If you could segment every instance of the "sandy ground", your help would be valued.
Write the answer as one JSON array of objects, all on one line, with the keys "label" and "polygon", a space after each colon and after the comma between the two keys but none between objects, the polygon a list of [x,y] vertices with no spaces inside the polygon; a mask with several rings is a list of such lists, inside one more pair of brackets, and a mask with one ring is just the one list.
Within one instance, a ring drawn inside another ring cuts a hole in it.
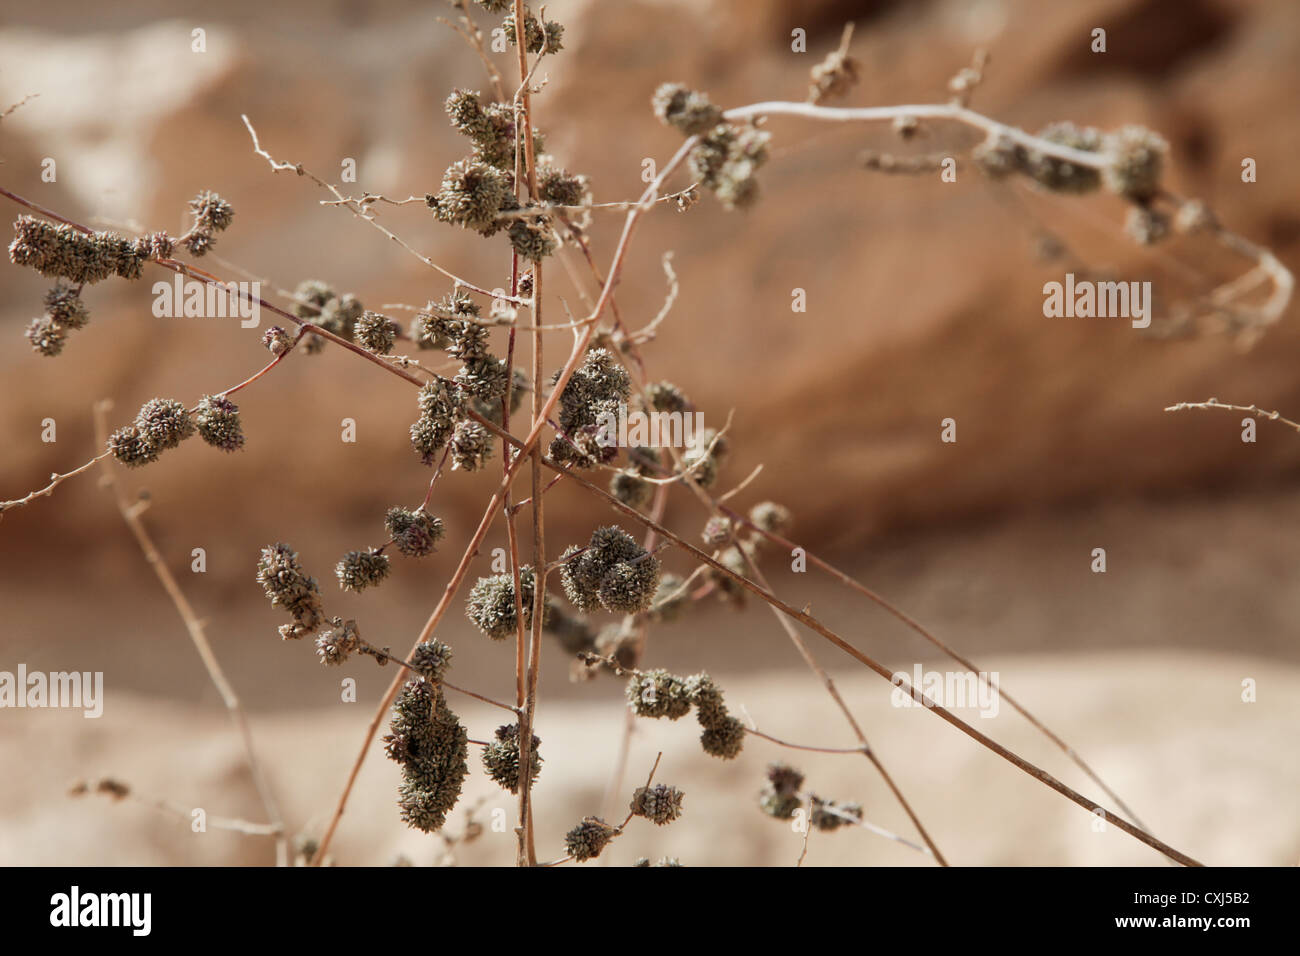
[{"label": "sandy ground", "polygon": [[[1294,728],[1300,715],[1300,670],[1241,654],[1112,653],[1076,656],[1008,655],[994,659],[1003,681],[1083,753],[1160,837],[1204,862],[1227,865],[1292,864],[1300,850],[1300,822],[1294,814],[1300,769],[1294,754]],[[255,864],[272,859],[266,840],[221,832],[191,833],[189,821],[128,801],[63,795],[70,780],[109,773],[132,782],[139,793],[220,816],[258,813],[233,735],[212,708],[120,696],[97,722],[64,712],[22,711],[0,745],[4,765],[23,769],[0,782],[6,815],[0,828],[3,864]],[[952,863],[967,865],[1143,865],[1158,860],[1153,852],[1112,827],[1094,829],[1094,818],[923,711],[893,708],[883,680],[843,672],[838,681],[880,754]],[[686,865],[791,865],[800,856],[803,838],[791,826],[760,815],[754,800],[767,761],[786,758],[804,770],[817,793],[864,804],[869,822],[912,835],[867,762],[853,755],[796,754],[752,737],[738,760],[724,763],[699,751],[694,721],[639,723],[631,753],[627,793],[663,750],[658,779],[686,790],[684,816],[662,830],[637,819],[608,852],[611,865],[627,865],[640,856],[677,856]],[[551,703],[538,719],[546,762],[536,792],[541,855],[559,857],[561,833],[587,813],[600,813],[623,712],[608,699],[600,703]],[[256,718],[254,729],[288,818],[309,832],[320,830],[370,712],[365,703]],[[392,800],[398,772],[375,749],[360,778],[332,853],[340,864],[384,865],[403,855],[419,865],[444,860],[438,840],[404,828]],[[847,746],[853,742],[816,687],[777,671],[731,681],[727,695],[766,730],[791,741]],[[512,863],[513,835],[493,829],[494,821],[513,821],[513,802],[475,767],[447,831],[463,829],[465,808],[475,806],[485,834],[455,852],[461,864]],[[812,834],[806,865],[916,865],[926,857],[862,829]],[[1090,795],[1098,793],[1065,759],[1011,711],[989,721],[960,710],[983,731]],[[473,736],[486,737],[498,719],[489,707],[454,703]],[[1241,703],[1238,684],[1247,675],[1260,679],[1259,702]]]},{"label": "sandy ground", "polygon": [[[1300,498],[1277,493],[1267,497],[1119,505],[884,543],[855,563],[855,571],[983,667],[1087,758],[1161,838],[1208,863],[1288,864],[1300,854],[1295,727],[1300,726],[1300,665],[1294,647],[1295,596],[1286,570],[1300,562],[1293,526]],[[232,731],[172,611],[141,562],[123,561],[120,594],[91,579],[77,603],[40,600],[40,568],[9,576],[8,651],[34,669],[104,669],[109,692],[102,719],[57,711],[6,711],[0,727],[0,760],[19,771],[0,779],[0,863],[261,863],[271,858],[261,840],[217,832],[191,835],[187,823],[136,803],[65,797],[73,780],[113,774],[147,795],[222,816],[261,817]],[[695,723],[639,722],[624,786],[615,806],[602,805],[625,713],[620,681],[570,684],[559,649],[547,646],[538,726],[546,762],[537,793],[542,855],[559,856],[561,833],[589,812],[621,817],[627,793],[663,749],[659,778],[687,791],[685,817],[662,831],[639,821],[609,854],[613,864],[668,854],[694,864],[792,864],[803,838],[754,808],[766,763],[792,759],[820,795],[864,803],[869,821],[910,836],[908,824],[863,759],[851,756],[792,753],[752,737],[739,761],[725,764],[700,752]],[[925,712],[891,707],[889,685],[814,642],[880,753],[952,861],[964,864],[1144,864],[1154,854],[1118,831],[1093,832],[1093,818]],[[314,664],[307,646],[280,644],[259,596],[225,605],[204,595],[211,582],[185,578],[252,716],[254,730],[294,832],[320,832],[389,673],[370,666],[328,672]],[[707,668],[759,728],[789,741],[835,747],[852,746],[850,732],[764,608],[753,604],[741,614],[711,605],[656,633],[648,661],[684,673]],[[376,749],[368,760],[334,850],[340,864],[385,864],[402,852],[418,864],[441,859],[440,842],[403,828],[393,806],[397,771]],[[885,614],[812,576],[773,573],[776,590],[822,616],[893,669],[945,669],[928,648]],[[510,649],[469,633],[457,614],[444,635],[458,650],[452,679],[501,698],[510,695]],[[1092,797],[1100,792],[1004,704],[996,719],[960,710],[974,725]],[[510,863],[513,837],[491,829],[495,808],[513,820],[511,801],[476,768],[449,831],[463,827],[462,811],[480,799],[484,836],[456,853],[461,863]],[[813,835],[807,864],[920,864],[922,856],[865,831]],[[387,601],[368,610],[403,647],[436,593],[399,576]],[[480,740],[501,721],[493,709],[453,694],[453,706]],[[95,643],[76,624],[91,603],[103,607]],[[358,678],[359,703],[339,703],[339,678]],[[1108,547],[1107,574],[1088,571],[1092,546]],[[1257,702],[1241,701],[1244,680],[1255,681]]]}]

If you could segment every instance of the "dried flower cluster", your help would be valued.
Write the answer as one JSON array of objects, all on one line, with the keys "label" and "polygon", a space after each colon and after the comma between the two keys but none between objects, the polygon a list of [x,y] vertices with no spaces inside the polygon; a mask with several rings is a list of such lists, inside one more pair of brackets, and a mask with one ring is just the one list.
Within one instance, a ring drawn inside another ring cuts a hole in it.
[{"label": "dried flower cluster", "polygon": [[660,826],[673,822],[681,815],[684,792],[673,786],[659,784],[648,787],[641,787],[636,790],[631,801],[630,808],[633,815],[646,818]]},{"label": "dried flower cluster", "polygon": [[115,431],[108,439],[108,446],[118,461],[129,467],[138,467],[157,460],[163,451],[177,447],[181,442],[195,433],[197,424],[180,401],[155,398],[145,403],[139,411],[133,424]]},{"label": "dried flower cluster", "polygon": [[403,780],[397,793],[402,820],[412,827],[427,832],[441,829],[460,796],[464,779],[468,772],[468,733],[447,704],[440,684],[419,677],[406,682],[395,703],[389,733],[384,738],[387,755],[402,767]]},{"label": "dried flower cluster", "polygon": [[197,258],[205,255],[215,243],[215,234],[225,230],[233,221],[233,210],[230,203],[214,192],[204,190],[190,202],[190,209],[194,216],[194,224],[181,241],[188,251]]},{"label": "dried flower cluster", "polygon": [[297,639],[315,631],[324,621],[319,588],[316,580],[305,573],[299,562],[297,553],[288,544],[278,543],[262,549],[257,567],[257,581],[263,588],[273,606],[282,607],[294,618],[293,623],[282,626],[279,631],[283,639]]},{"label": "dried flower cluster", "polygon": [[[504,640],[517,632],[517,626],[513,574],[505,573],[489,577],[479,578],[470,593],[466,607],[467,618],[483,633],[493,640]],[[535,575],[532,566],[524,565],[519,570],[521,599],[526,628],[531,626],[534,597]]]},{"label": "dried flower cluster", "polygon": [[661,574],[661,563],[631,536],[617,526],[605,526],[594,531],[585,549],[572,546],[562,554],[561,580],[568,599],[580,610],[586,612],[601,608],[614,612],[635,613],[648,609],[658,588]]},{"label": "dried flower cluster", "polygon": [[633,675],[626,688],[627,698],[634,712],[641,717],[678,719],[695,707],[698,722],[704,728],[700,738],[705,753],[725,759],[735,758],[742,750],[746,729],[740,721],[729,714],[720,691],[706,672],[682,678],[660,669]]},{"label": "dried flower cluster", "polygon": [[600,817],[588,816],[565,835],[565,850],[576,862],[583,862],[598,856],[618,832],[617,828],[606,823]]},{"label": "dried flower cluster", "polygon": [[617,418],[621,407],[625,405],[631,394],[630,376],[609,351],[602,348],[593,348],[586,353],[582,363],[573,373],[561,394],[559,406],[560,433],[551,441],[550,454],[557,462],[570,463],[579,468],[589,468],[612,459],[617,451],[612,442],[601,443],[599,431],[602,422]]},{"label": "dried flower cluster", "polygon": [[838,803],[820,798],[815,794],[803,795],[804,775],[794,767],[783,763],[774,763],[768,766],[767,783],[759,795],[759,807],[764,813],[777,819],[791,820],[799,808],[806,802],[811,804],[808,822],[816,829],[829,832],[862,820],[863,808],[857,803]]},{"label": "dried flower cluster", "polygon": [[[519,764],[520,760],[519,729],[517,723],[498,727],[491,742],[485,747],[482,756],[483,766],[493,780],[511,793],[517,793],[519,785]],[[538,751],[540,739],[533,734],[530,755],[530,778],[535,782],[541,769],[542,758]]]}]

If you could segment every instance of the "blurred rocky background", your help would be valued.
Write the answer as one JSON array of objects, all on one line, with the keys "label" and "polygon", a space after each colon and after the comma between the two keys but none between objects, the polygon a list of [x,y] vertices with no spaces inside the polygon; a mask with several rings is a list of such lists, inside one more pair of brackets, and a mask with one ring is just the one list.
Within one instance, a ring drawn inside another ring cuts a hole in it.
[{"label": "blurred rocky background", "polygon": [[[1202,296],[1246,267],[1201,237],[1143,249],[1124,238],[1118,201],[1043,195],[962,170],[956,183],[867,173],[856,162],[862,149],[962,152],[980,139],[970,131],[927,123],[914,146],[900,146],[888,129],[780,119],[756,208],[729,214],[708,195],[686,214],[661,207],[639,226],[617,301],[631,325],[649,322],[667,294],[660,256],[671,250],[681,295],[646,355],[651,375],[678,383],[717,426],[734,410],[729,484],[764,466],[739,503],[775,498],[795,511],[797,540],[836,560],[976,659],[1107,774],[1165,840],[1211,862],[1293,863],[1300,850],[1294,743],[1300,670],[1296,648],[1300,435],[1268,421],[1246,445],[1237,413],[1162,411],[1173,402],[1216,398],[1300,415],[1295,308],[1249,350],[1228,336],[1150,337],[1114,321],[1043,318],[1041,288],[1068,268],[1039,254],[1054,239],[1096,270],[1155,283],[1158,310]],[[255,156],[239,114],[248,113],[269,152],[338,182],[342,160],[355,158],[359,180],[344,191],[423,196],[466,149],[440,108],[453,85],[487,89],[483,65],[441,18],[456,15],[445,2],[23,4],[2,0],[0,107],[40,94],[0,122],[0,184],[82,222],[182,230],[189,197],[211,188],[232,201],[237,218],[204,266],[238,279],[237,266],[281,289],[320,277],[372,307],[440,298],[450,283],[299,179]],[[566,24],[564,53],[544,62],[536,115],[557,162],[590,176],[597,202],[634,198],[645,158],[667,159],[681,139],[650,116],[650,93],[668,79],[706,90],[723,106],[805,97],[808,72],[853,20],[862,77],[846,104],[936,103],[978,47],[992,56],[973,106],[1028,130],[1062,119],[1105,128],[1142,122],[1169,139],[1168,187],[1208,201],[1227,226],[1300,265],[1294,93],[1300,86],[1300,7],[1286,0],[1107,0],[1046,4],[1023,0],[605,0],[553,0],[547,15]],[[258,814],[218,700],[162,591],[93,472],[0,522],[0,668],[104,670],[110,694],[103,719],[0,710],[0,756],[17,767],[0,788],[0,862],[260,862],[266,855],[242,837],[195,844],[184,827],[143,809],[67,802],[70,778],[110,773],[217,814]],[[339,673],[318,668],[308,646],[281,645],[252,573],[258,547],[286,539],[324,583],[342,552],[380,542],[384,509],[421,500],[428,477],[406,440],[416,408],[408,386],[334,347],[295,357],[239,397],[249,444],[231,457],[193,441],[125,481],[151,495],[146,517],[275,756],[273,775],[299,828],[325,818],[388,673],[356,665],[360,704],[337,705]],[[93,456],[90,404],[111,396],[116,427],[154,395],[192,400],[240,381],[267,360],[259,332],[216,320],[153,318],[147,282],[106,281],[86,293],[93,319],[55,360],[33,354],[22,334],[48,283],[6,263],[0,273],[0,498],[17,497]],[[1151,855],[1116,833],[1094,840],[1087,816],[988,756],[941,725],[919,728],[888,706],[884,683],[845,675],[902,784],[961,863],[1148,862]],[[713,603],[653,638],[648,663],[684,672],[708,667],[766,731],[848,747],[838,716],[761,606],[737,615]],[[763,762],[783,755],[754,741],[738,767],[705,760],[686,727],[651,728],[636,737],[631,779],[662,745],[700,785],[669,850],[688,863],[790,863],[800,852],[779,823],[731,814],[760,787]],[[570,685],[564,655],[548,647],[539,727],[549,762],[537,798],[554,830],[597,810],[623,718],[617,681]],[[449,528],[443,551],[361,598],[328,592],[332,612],[357,617],[371,640],[405,649],[435,603],[489,492],[487,479],[456,473],[438,485],[434,508]],[[931,660],[931,649],[867,602],[772,559],[773,584],[792,604],[807,604],[893,667]],[[414,204],[379,210],[382,221],[424,254],[489,288],[507,283],[507,244],[454,231]],[[408,840],[386,795],[397,776],[376,751],[339,843],[341,862],[381,863]],[[456,678],[487,693],[510,694],[512,649],[482,640],[456,612],[441,635],[457,647]],[[866,769],[818,758],[830,795],[868,800],[868,818],[906,829]],[[561,487],[547,497],[547,527],[558,546],[613,518],[578,491]],[[809,862],[906,862],[908,853],[859,831],[814,842]],[[1061,758],[1006,709],[991,730],[1091,794]],[[598,263],[607,268],[622,215],[600,212],[592,230]],[[683,495],[665,520],[693,539],[704,515]],[[509,862],[508,841],[497,835],[473,861]],[[578,292],[553,268],[547,286],[578,310]],[[489,735],[494,715],[469,710],[472,736]],[[957,443],[939,442],[940,420],[957,419]],[[1107,29],[1107,53],[1089,52],[1094,27]],[[1246,678],[1259,681],[1258,703],[1239,703]],[[1107,548],[1107,574],[1089,571],[1095,547]],[[194,547],[206,549],[207,573],[189,573]],[[1241,183],[1242,158],[1257,161],[1258,183]],[[357,442],[340,442],[342,418],[357,420]],[[808,53],[791,52],[793,29],[806,30]],[[791,313],[792,289],[806,290],[807,312]],[[57,442],[40,442],[45,418],[57,421]],[[206,53],[191,52],[193,29],[206,30]],[[57,182],[41,181],[44,159],[56,161]]]}]

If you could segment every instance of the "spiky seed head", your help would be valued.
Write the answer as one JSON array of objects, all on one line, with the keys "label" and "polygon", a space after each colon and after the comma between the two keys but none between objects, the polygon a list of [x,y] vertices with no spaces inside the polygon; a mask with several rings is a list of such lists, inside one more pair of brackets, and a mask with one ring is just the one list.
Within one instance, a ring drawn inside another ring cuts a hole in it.
[{"label": "spiky seed head", "polygon": [[647,481],[635,472],[630,470],[616,472],[612,477],[609,485],[611,494],[621,502],[635,509],[640,509],[649,505],[654,496],[654,485]]},{"label": "spiky seed head", "polygon": [[356,321],[353,331],[354,340],[365,349],[379,355],[389,354],[395,343],[400,328],[391,318],[366,309]]},{"label": "spiky seed head", "polygon": [[207,443],[228,452],[232,452],[243,447],[245,442],[238,406],[225,396],[204,396],[199,402],[194,418],[199,436]]},{"label": "spiky seed head", "polygon": [[617,828],[606,824],[600,817],[587,817],[579,824],[570,830],[565,837],[566,852],[579,863],[598,856],[618,832]]},{"label": "spiky seed head", "polygon": [[450,440],[451,456],[453,463],[453,470],[460,469],[469,472],[476,471],[482,468],[491,455],[492,449],[492,435],[483,425],[468,419],[457,423]]},{"label": "spiky seed head", "polygon": [[719,515],[714,515],[707,520],[701,534],[702,541],[711,547],[716,547],[728,541],[732,533],[732,523],[729,518]]},{"label": "spiky seed head", "polygon": [[265,332],[262,339],[263,344],[272,354],[279,356],[288,351],[293,342],[287,332],[280,326],[271,326]]},{"label": "spiky seed head", "polygon": [[793,520],[790,510],[779,504],[771,501],[764,501],[754,506],[749,513],[750,520],[759,528],[770,533],[783,534],[791,527]]},{"label": "spiky seed head", "polygon": [[128,425],[110,434],[107,444],[109,449],[120,463],[128,467],[138,467],[157,460],[158,452],[144,440],[137,425]]},{"label": "spiky seed head", "polygon": [[67,337],[67,328],[47,315],[31,319],[25,334],[33,350],[47,357],[54,357],[61,353],[66,343]]},{"label": "spiky seed head", "polygon": [[[485,747],[482,756],[483,767],[498,785],[512,793],[518,792],[520,773],[519,727],[516,723],[498,727],[494,735],[495,739]],[[529,776],[535,783],[541,768],[542,758],[538,751],[541,740],[533,734],[529,763]]]},{"label": "spiky seed head", "polygon": [[349,551],[336,566],[336,575],[342,589],[359,592],[370,586],[380,583],[387,577],[390,569],[390,562],[387,556],[374,548],[363,551]]},{"label": "spiky seed head", "polygon": [[690,712],[692,702],[684,680],[662,669],[657,669],[638,675],[632,675],[626,687],[626,695],[630,705],[638,717],[679,719]]},{"label": "spiky seed head", "polygon": [[409,662],[410,667],[430,682],[440,682],[449,668],[453,653],[451,647],[435,639],[417,644]]},{"label": "spiky seed head", "polygon": [[138,413],[135,422],[141,438],[158,451],[174,448],[195,433],[197,426],[182,402],[175,400],[155,398],[145,403]]},{"label": "spiky seed head", "polygon": [[219,232],[227,228],[233,219],[233,210],[230,203],[214,192],[203,191],[190,201],[190,208],[194,215],[198,227],[205,230]]},{"label": "spiky seed head", "polygon": [[[466,616],[479,630],[493,640],[504,640],[517,632],[513,576],[510,572],[493,576],[479,578],[470,593],[466,606]],[[520,595],[524,615],[525,627],[531,627],[535,580],[534,570],[529,564],[520,568]]]},{"label": "spiky seed head", "polygon": [[433,552],[436,544],[444,535],[443,522],[438,518],[422,510],[414,511],[399,507],[393,507],[388,510],[385,519],[385,525],[388,533],[401,553],[411,557],[422,557]]},{"label": "spiky seed head", "polygon": [[1158,191],[1168,144],[1161,136],[1142,126],[1127,125],[1105,137],[1105,148],[1111,159],[1102,172],[1103,181],[1111,191],[1130,199],[1141,202],[1149,199]]},{"label": "spiky seed head", "polygon": [[735,759],[744,747],[745,727],[737,718],[729,716],[716,724],[705,728],[700,737],[702,747],[706,753],[725,759]]},{"label": "spiky seed head", "polygon": [[361,645],[359,630],[354,620],[343,621],[337,617],[332,619],[329,628],[318,634],[315,644],[319,662],[325,665],[337,666],[345,662]]},{"label": "spiky seed head", "polygon": [[262,549],[259,558],[256,577],[273,605],[285,608],[295,619],[296,626],[280,632],[285,639],[297,639],[316,629],[323,621],[320,604],[320,593],[316,580],[305,573],[300,564],[297,553],[288,545],[281,542]]},{"label": "spiky seed head", "polygon": [[863,815],[862,805],[855,803],[838,804],[834,801],[824,800],[813,794],[811,814],[808,821],[817,829],[823,831],[833,831],[845,826],[851,825],[854,821],[861,822]]},{"label": "spiky seed head", "polygon": [[82,328],[89,322],[89,313],[81,299],[78,287],[74,286],[59,280],[45,295],[44,302],[47,318],[69,330],[77,330]]},{"label": "spiky seed head", "polygon": [[706,133],[723,122],[722,110],[711,102],[705,94],[691,90],[679,83],[665,83],[657,88],[652,98],[652,108],[659,121],[677,128],[685,137]]},{"label": "spiky seed head", "polygon": [[633,815],[644,817],[661,826],[674,821],[681,815],[684,793],[679,788],[662,784],[649,787],[640,787],[634,793],[630,806]]}]

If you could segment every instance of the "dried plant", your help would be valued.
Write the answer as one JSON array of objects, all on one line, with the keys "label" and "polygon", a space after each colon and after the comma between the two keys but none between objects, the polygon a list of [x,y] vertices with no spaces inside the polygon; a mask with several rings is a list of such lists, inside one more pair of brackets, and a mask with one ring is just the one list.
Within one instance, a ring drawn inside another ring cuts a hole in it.
[{"label": "dried plant", "polygon": [[[1133,125],[1106,132],[1058,121],[1034,135],[991,119],[968,105],[988,65],[983,55],[956,76],[948,103],[861,108],[823,105],[850,92],[862,69],[849,52],[850,35],[812,71],[807,102],[773,101],[726,109],[686,83],[664,82],[646,110],[682,135],[682,143],[636,200],[595,203],[588,177],[568,172],[536,127],[539,66],[563,51],[564,26],[516,0],[454,0],[455,27],[487,64],[491,93],[455,88],[445,100],[447,119],[465,138],[465,152],[422,197],[350,196],[296,162],[276,159],[244,117],[254,150],[275,173],[287,172],[325,190],[327,205],[341,207],[429,267],[439,290],[407,327],[323,281],[307,280],[276,306],[196,265],[226,229],[253,217],[210,191],[189,201],[194,224],[182,236],[95,231],[1,187],[0,194],[22,208],[9,249],[11,261],[55,280],[26,336],[43,357],[72,348],[91,315],[83,296],[100,280],[136,281],[147,269],[170,271],[277,317],[262,339],[273,358],[243,382],[190,400],[155,398],[102,441],[99,455],[22,498],[0,504],[1,511],[30,504],[97,462],[143,468],[193,435],[227,453],[243,448],[245,426],[232,395],[260,383],[284,361],[307,361],[329,343],[415,388],[409,434],[414,456],[433,472],[418,504],[390,503],[376,538],[337,558],[333,576],[342,590],[368,593],[383,586],[394,560],[419,560],[445,544],[447,525],[437,511],[438,485],[458,470],[485,489],[485,506],[435,607],[404,658],[364,640],[364,623],[329,615],[328,562],[276,542],[249,558],[249,572],[284,616],[282,639],[312,638],[321,664],[336,664],[358,653],[397,665],[321,837],[297,855],[315,866],[326,860],[359,771],[382,724],[386,754],[401,767],[402,783],[391,812],[417,830],[440,831],[478,766],[517,799],[518,864],[539,865],[538,842],[565,849],[558,863],[594,859],[637,816],[662,827],[688,811],[681,789],[649,780],[631,793],[628,817],[618,825],[588,814],[563,835],[536,833],[531,789],[545,769],[535,728],[543,635],[549,632],[574,658],[576,678],[611,672],[627,680],[628,717],[609,789],[625,800],[627,735],[635,720],[697,718],[703,752],[723,761],[736,757],[752,736],[763,745],[865,758],[916,827],[919,843],[869,824],[863,807],[806,792],[800,771],[774,764],[758,802],[763,813],[787,821],[804,808],[811,828],[824,832],[859,825],[946,864],[946,858],[874,748],[798,625],[895,685],[892,672],[817,618],[776,596],[762,567],[792,553],[886,610],[969,672],[985,673],[875,592],[788,537],[796,516],[782,504],[761,501],[745,513],[727,504],[752,481],[722,492],[725,464],[740,456],[725,428],[659,447],[618,447],[605,424],[624,412],[688,415],[696,406],[683,389],[649,376],[646,347],[679,293],[669,261],[670,299],[646,328],[632,328],[614,295],[640,220],[670,206],[687,211],[706,191],[731,210],[761,202],[760,183],[772,140],[763,120],[777,114],[830,123],[885,123],[906,143],[931,124],[954,123],[977,129],[985,139],[964,159],[987,175],[1073,196],[1107,190],[1131,205],[1128,233],[1149,244],[1172,230],[1201,231],[1252,264],[1248,275],[1207,297],[1206,309],[1240,334],[1253,335],[1279,318],[1291,295],[1292,275],[1266,250],[1226,230],[1200,201],[1177,198],[1162,185],[1170,147],[1156,132]],[[780,740],[730,712],[713,677],[642,668],[653,631],[712,595],[742,608],[748,598],[763,603],[842,714],[859,746],[839,749]],[[906,682],[901,689],[940,718],[1043,784],[1178,863],[1197,862],[1156,837],[1086,762],[1000,686],[997,692],[1072,760],[1118,811],[1089,798],[993,740]],[[377,219],[378,205],[418,203],[468,242],[487,241],[510,266],[509,291],[469,281],[419,253]],[[489,640],[514,640],[515,696],[504,703],[447,683],[452,651],[436,637],[448,613],[461,610]],[[241,731],[283,864],[288,861],[285,827],[258,770],[242,713],[203,636],[202,626],[152,544],[135,507],[117,490],[119,506],[178,609]],[[545,496],[556,487],[577,488],[621,521],[597,526],[584,541],[556,543],[545,532]],[[487,742],[471,739],[444,692],[464,693],[511,714]],[[469,582],[473,558],[498,520],[507,532],[509,571]],[[476,17],[502,27],[513,48],[517,80],[507,81],[487,53]],[[558,261],[577,285],[587,309],[557,322],[550,284]],[[664,523],[665,503],[672,493],[697,500],[707,516],[701,530],[675,531]],[[934,156],[873,153],[858,158],[869,169],[920,174],[937,168]],[[605,268],[596,265],[600,215],[624,214]],[[435,372],[424,354],[444,353],[455,374]],[[1245,297],[1265,279],[1273,289],[1259,305]],[[421,358],[392,354],[399,343]]]}]

